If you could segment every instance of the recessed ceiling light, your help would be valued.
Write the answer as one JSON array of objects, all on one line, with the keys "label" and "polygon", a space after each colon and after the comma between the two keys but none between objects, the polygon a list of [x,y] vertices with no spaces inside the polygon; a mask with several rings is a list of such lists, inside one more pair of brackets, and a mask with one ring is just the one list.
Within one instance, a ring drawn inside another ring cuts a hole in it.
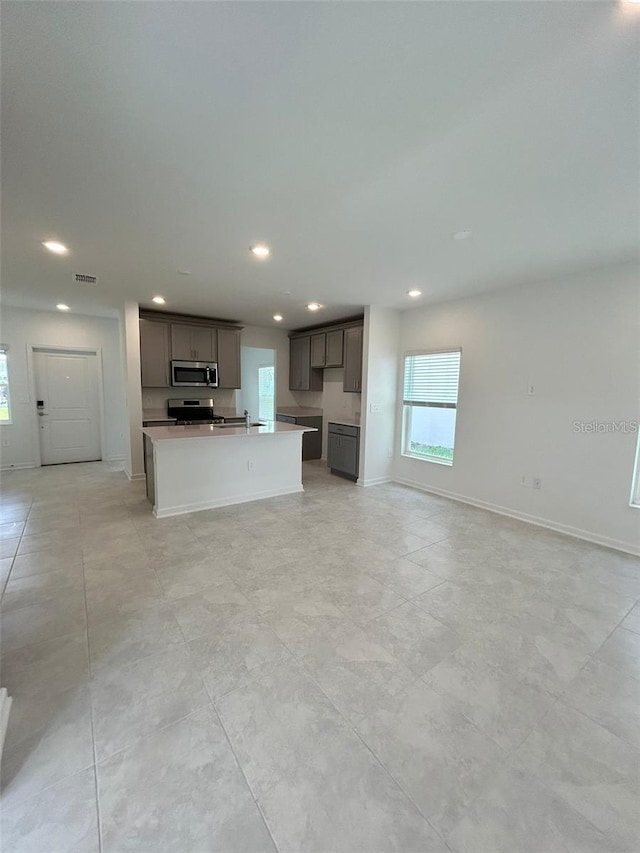
[{"label": "recessed ceiling light", "polygon": [[274,314],[273,316],[273,320],[277,322],[281,322],[283,320],[283,316],[280,314]]},{"label": "recessed ceiling light", "polygon": [[164,297],[157,295],[159,296],[154,296],[152,299],[153,302],[160,305],[164,305],[166,301]]},{"label": "recessed ceiling light", "polygon": [[265,244],[257,244],[250,247],[250,251],[257,257],[260,259],[265,259],[270,256],[270,248]]},{"label": "recessed ceiling light", "polygon": [[410,297],[415,298],[416,298],[422,295],[422,291],[416,289],[412,289],[412,290],[407,291],[407,293]]},{"label": "recessed ceiling light", "polygon": [[471,230],[462,230],[456,232],[452,235],[454,239],[459,241],[467,239],[471,236]]},{"label": "recessed ceiling light", "polygon": [[42,244],[43,246],[53,253],[62,255],[67,254],[69,250],[65,245],[56,241],[44,241]]},{"label": "recessed ceiling light", "polygon": [[307,307],[309,311],[315,311],[319,310],[322,306],[318,303],[316,302],[312,302],[307,304]]},{"label": "recessed ceiling light", "polygon": [[56,304],[56,308],[61,311],[66,311],[71,310],[69,306],[63,303]]}]

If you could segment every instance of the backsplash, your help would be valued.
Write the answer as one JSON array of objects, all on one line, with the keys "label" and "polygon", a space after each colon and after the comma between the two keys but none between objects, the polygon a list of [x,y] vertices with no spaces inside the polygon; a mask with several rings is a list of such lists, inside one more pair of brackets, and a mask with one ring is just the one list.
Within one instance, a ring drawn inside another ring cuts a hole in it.
[{"label": "backsplash", "polygon": [[155,409],[166,410],[168,399],[207,399],[211,397],[214,399],[214,409],[236,409],[236,391],[232,389],[178,388],[146,388],[142,387],[142,403],[143,409]]}]

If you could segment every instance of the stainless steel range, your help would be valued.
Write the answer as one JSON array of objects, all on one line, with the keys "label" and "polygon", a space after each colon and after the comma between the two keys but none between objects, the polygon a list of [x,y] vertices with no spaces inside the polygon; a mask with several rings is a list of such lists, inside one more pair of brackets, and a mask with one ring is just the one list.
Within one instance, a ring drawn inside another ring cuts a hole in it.
[{"label": "stainless steel range", "polygon": [[213,399],[168,399],[168,416],[172,418],[177,418],[177,425],[204,424],[216,424],[224,423],[224,417],[215,414],[214,409],[214,403]]}]

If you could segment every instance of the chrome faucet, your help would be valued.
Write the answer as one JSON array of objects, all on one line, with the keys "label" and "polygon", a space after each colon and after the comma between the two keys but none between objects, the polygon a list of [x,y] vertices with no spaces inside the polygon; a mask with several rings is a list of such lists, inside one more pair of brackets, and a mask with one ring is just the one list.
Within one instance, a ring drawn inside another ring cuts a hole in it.
[{"label": "chrome faucet", "polygon": [[250,419],[250,415],[248,410],[244,410],[245,424],[246,428],[250,428],[251,424]]}]

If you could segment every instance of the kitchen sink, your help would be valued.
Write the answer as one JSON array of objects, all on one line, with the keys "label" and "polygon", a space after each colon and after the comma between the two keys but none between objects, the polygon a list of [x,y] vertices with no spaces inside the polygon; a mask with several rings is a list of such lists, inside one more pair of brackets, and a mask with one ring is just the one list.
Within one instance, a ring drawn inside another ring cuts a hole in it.
[{"label": "kitchen sink", "polygon": [[[234,423],[216,424],[215,426],[222,429],[227,428],[241,428],[245,426],[245,422],[243,421],[241,422]],[[255,427],[266,426],[266,423],[262,422],[253,422],[248,425],[251,427]]]}]

